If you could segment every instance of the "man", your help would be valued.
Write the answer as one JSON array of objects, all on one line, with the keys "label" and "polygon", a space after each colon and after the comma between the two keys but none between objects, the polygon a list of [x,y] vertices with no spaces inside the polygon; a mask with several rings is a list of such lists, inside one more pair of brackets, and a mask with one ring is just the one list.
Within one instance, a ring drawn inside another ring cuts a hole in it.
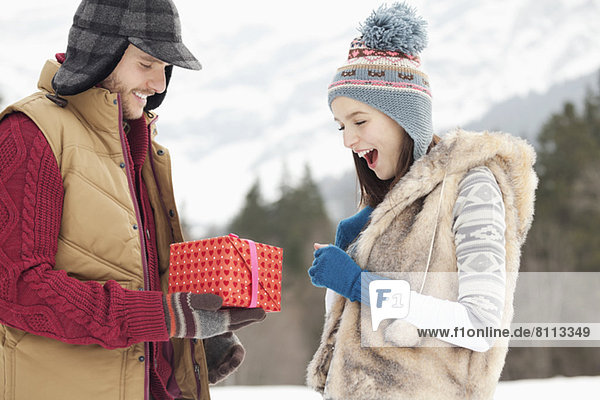
[{"label": "man", "polygon": [[222,380],[241,364],[245,351],[232,331],[265,318],[263,309],[221,310],[222,299],[216,295],[166,294],[170,243],[183,241],[172,191],[169,152],[154,141],[156,132],[154,111],[164,98],[174,65],[197,70],[201,66],[181,41],[179,17],[171,0],[83,0],[75,14],[66,52],[44,66],[38,86],[40,91],[8,107],[0,115],[0,381],[0,399],[209,399],[208,384]]}]

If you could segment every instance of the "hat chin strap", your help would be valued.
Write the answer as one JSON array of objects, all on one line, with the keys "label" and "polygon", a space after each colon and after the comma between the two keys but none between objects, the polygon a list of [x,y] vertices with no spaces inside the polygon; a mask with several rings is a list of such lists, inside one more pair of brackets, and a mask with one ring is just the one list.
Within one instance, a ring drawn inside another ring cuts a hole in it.
[{"label": "hat chin strap", "polygon": [[149,111],[157,109],[163,101],[165,97],[170,80],[172,74],[173,66],[174,65],[170,65],[165,68],[165,73],[166,83],[165,90],[161,93],[157,93],[147,98],[147,102],[144,108],[145,111]]},{"label": "hat chin strap", "polygon": [[46,95],[46,99],[47,98],[60,107],[63,108],[67,106],[68,102],[67,100],[61,97],[54,93],[49,93],[47,94]]}]

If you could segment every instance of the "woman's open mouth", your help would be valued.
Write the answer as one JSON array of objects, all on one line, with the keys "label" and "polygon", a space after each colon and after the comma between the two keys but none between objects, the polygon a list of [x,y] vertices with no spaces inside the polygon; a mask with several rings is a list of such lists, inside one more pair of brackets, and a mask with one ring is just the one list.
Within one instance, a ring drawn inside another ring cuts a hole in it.
[{"label": "woman's open mouth", "polygon": [[373,149],[370,149],[358,152],[357,153],[358,156],[365,159],[370,169],[374,169],[377,163],[378,156],[378,152],[377,149],[371,148]]}]

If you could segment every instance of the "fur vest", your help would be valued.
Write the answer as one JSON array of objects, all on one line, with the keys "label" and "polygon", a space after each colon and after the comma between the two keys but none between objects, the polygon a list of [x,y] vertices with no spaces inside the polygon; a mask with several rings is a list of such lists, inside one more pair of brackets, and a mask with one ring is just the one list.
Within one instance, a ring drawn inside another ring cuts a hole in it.
[{"label": "fur vest", "polygon": [[[509,328],[513,313],[513,298],[520,261],[520,250],[532,222],[535,190],[538,181],[534,171],[535,151],[523,140],[504,133],[479,133],[457,130],[447,134],[426,156],[417,161],[372,213],[370,223],[348,250],[353,259],[365,270],[377,272],[405,272],[412,289],[418,291],[425,278],[423,293],[455,302],[458,297],[457,265],[452,212],[458,193],[459,184],[467,172],[474,167],[486,166],[492,171],[502,192],[506,213],[506,295],[501,328]],[[361,319],[361,305],[338,295],[326,319],[320,345],[308,368],[307,383],[329,399],[340,400],[395,399],[491,399],[503,367],[509,339],[497,339],[493,347],[486,352],[480,353],[446,344],[435,339],[419,339],[414,326],[402,320],[384,321],[377,332],[372,332],[369,312],[364,312]],[[380,347],[391,332],[403,347]],[[434,230],[435,239],[428,275],[424,275]],[[446,186],[441,194],[442,180]],[[424,340],[438,342],[425,344]]]}]

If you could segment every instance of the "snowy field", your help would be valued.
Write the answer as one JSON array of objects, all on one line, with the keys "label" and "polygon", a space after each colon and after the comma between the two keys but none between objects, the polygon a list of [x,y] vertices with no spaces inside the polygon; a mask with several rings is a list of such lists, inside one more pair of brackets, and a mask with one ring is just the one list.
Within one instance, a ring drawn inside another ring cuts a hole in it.
[{"label": "snowy field", "polygon": [[[494,400],[542,399],[547,400],[553,400],[576,399],[580,400],[591,399],[598,399],[600,391],[600,376],[594,377],[575,377],[571,378],[557,377],[548,379],[512,381],[499,383]],[[320,396],[308,388],[297,386],[233,386],[229,387],[218,387],[211,389],[211,400],[232,400],[236,399],[253,400],[321,400]]]}]

